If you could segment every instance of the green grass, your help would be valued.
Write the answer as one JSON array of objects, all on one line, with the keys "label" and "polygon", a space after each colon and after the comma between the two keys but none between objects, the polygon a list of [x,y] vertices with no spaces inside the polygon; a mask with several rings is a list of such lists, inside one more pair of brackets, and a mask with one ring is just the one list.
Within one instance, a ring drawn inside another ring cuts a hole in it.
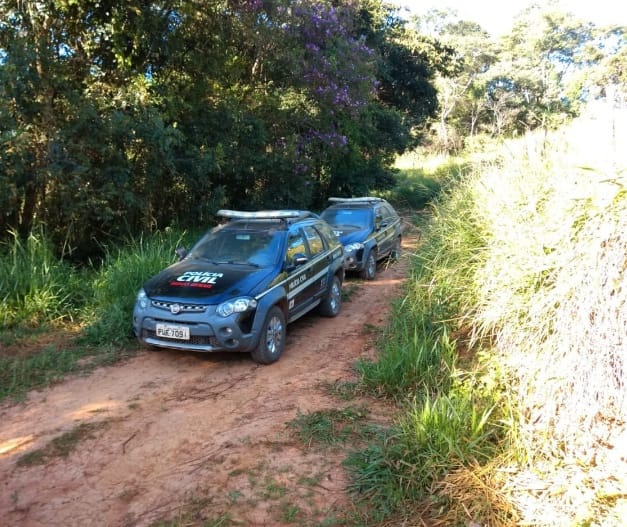
[{"label": "green grass", "polygon": [[131,324],[132,312],[136,296],[143,282],[175,261],[175,248],[184,243],[187,234],[169,230],[162,233],[158,233],[146,239],[142,237],[132,240],[120,247],[108,250],[103,263],[92,282],[92,301],[88,309],[82,314],[88,325],[84,331],[85,342],[89,344],[120,344],[132,338]]},{"label": "green grass", "polygon": [[[607,478],[615,478],[623,488],[627,483],[627,470],[617,470],[615,455],[598,443],[599,436],[614,446],[625,439],[622,424],[627,416],[626,375],[623,365],[627,299],[625,255],[627,251],[627,160],[623,151],[615,147],[617,134],[627,135],[627,119],[610,124],[600,118],[579,123],[544,138],[531,138],[512,147],[511,158],[503,170],[490,170],[468,183],[475,189],[474,213],[489,229],[483,266],[475,273],[477,300],[472,318],[475,334],[490,336],[507,382],[503,383],[504,397],[514,403],[510,431],[510,458],[516,459],[518,471],[510,471],[508,486],[534,485],[549,489],[542,502],[530,492],[519,492],[514,501],[523,523],[545,521],[554,524],[585,524],[590,518],[607,526],[619,525],[619,512],[601,496],[613,492]],[[559,491],[565,481],[571,481],[568,494]]]},{"label": "green grass", "polygon": [[363,423],[367,415],[367,410],[362,407],[349,406],[344,408],[336,409],[321,410],[305,414],[299,412],[296,418],[288,423],[288,427],[296,431],[302,443],[308,446],[324,446],[341,445],[357,438],[363,433]]},{"label": "green grass", "polygon": [[95,433],[109,425],[107,420],[99,422],[91,423],[83,423],[78,425],[72,429],[56,437],[41,449],[34,450],[20,457],[17,462],[17,466],[29,466],[45,464],[57,458],[64,458],[69,456],[77,447],[81,441],[93,438]]},{"label": "green grass", "polygon": [[419,228],[423,235],[423,241],[418,252],[411,258],[412,266],[405,296],[394,303],[390,322],[379,339],[379,355],[376,361],[363,361],[356,364],[363,383],[372,393],[401,400],[416,394],[429,394],[446,393],[457,361],[457,342],[451,335],[458,334],[465,324],[464,316],[471,310],[477,296],[474,286],[474,272],[481,264],[485,230],[467,210],[467,200],[472,196],[457,183],[434,202],[429,221],[422,220]]},{"label": "green grass", "polygon": [[335,380],[335,381],[324,382],[323,386],[328,393],[344,401],[349,401],[355,398],[359,394],[362,389],[361,384],[356,381]]},{"label": "green grass", "polygon": [[272,478],[270,478],[265,482],[261,496],[265,500],[278,500],[284,497],[288,492],[288,488],[278,483]]},{"label": "green grass", "polygon": [[[449,180],[433,203],[403,300],[397,303],[380,343],[377,361],[358,363],[364,386],[373,394],[391,398],[405,410],[400,419],[365,448],[351,453],[347,461],[355,496],[371,505],[373,514],[381,521],[396,517],[405,522],[416,508],[449,525],[462,525],[471,520],[480,524],[621,525],[621,500],[606,499],[627,487],[627,473],[618,462],[613,448],[623,442],[627,408],[625,391],[624,344],[627,299],[625,255],[627,251],[627,162],[613,135],[627,132],[627,122],[605,130],[601,120],[578,125],[584,132],[571,143],[570,129],[514,142],[480,159],[476,169]],[[606,438],[604,447],[597,438]]]},{"label": "green grass", "polygon": [[404,297],[395,302],[390,320],[379,340],[377,360],[357,362],[357,367],[364,388],[374,395],[392,399],[406,409],[395,425],[380,433],[365,449],[352,452],[346,463],[352,477],[351,490],[356,497],[369,503],[373,512],[380,520],[399,514],[433,495],[438,484],[453,468],[489,461],[498,451],[502,442],[501,411],[497,406],[499,392],[495,388],[479,390],[478,371],[463,371],[457,353],[471,345],[461,337],[477,297],[474,274],[484,260],[482,249],[485,244],[486,230],[467,209],[467,203],[472,197],[471,189],[464,186],[463,179],[446,189],[434,203],[430,220],[421,226],[424,241],[414,257]]},{"label": "green grass", "polygon": [[300,508],[296,505],[292,504],[288,502],[283,502],[280,504],[281,514],[281,520],[286,523],[300,523],[303,514]]},{"label": "green grass", "polygon": [[42,350],[30,356],[22,357],[0,357],[0,400],[7,397],[20,398],[31,388],[41,388],[57,382],[70,372],[79,371],[79,361],[87,355],[84,347],[78,347],[59,349],[54,346],[47,346]]},{"label": "green grass", "polygon": [[[169,230],[147,238],[138,238],[119,248],[111,248],[99,269],[73,269],[53,254],[43,234],[30,236],[24,243],[16,237],[0,254],[0,292],[3,302],[1,311],[0,340],[6,348],[0,356],[0,400],[6,397],[20,398],[31,389],[44,387],[59,381],[69,374],[86,371],[98,365],[109,364],[124,358],[138,348],[131,330],[132,310],[136,294],[144,280],[174,261],[174,248],[185,241],[189,243],[190,235]],[[45,344],[45,337],[51,333],[58,335],[57,344]]]},{"label": "green grass", "polygon": [[358,286],[354,284],[344,280],[342,287],[342,292],[341,297],[343,302],[350,302],[355,294],[358,290]]},{"label": "green grass", "polygon": [[467,356],[482,345],[466,337],[479,296],[475,275],[487,258],[485,250],[490,234],[488,227],[469,205],[475,200],[476,191],[467,181],[472,173],[468,165],[461,163],[447,176],[442,176],[442,190],[431,203],[429,217],[418,220],[423,242],[411,261],[410,277],[403,297],[395,302],[389,322],[378,340],[378,355],[376,360],[357,362],[362,388],[373,395],[392,399],[404,410],[397,422],[387,430],[381,430],[365,449],[353,451],[345,462],[352,478],[350,489],[357,500],[364,500],[370,505],[372,514],[381,521],[414,509],[422,500],[440,499],[439,507],[453,508],[452,501],[435,493],[438,486],[453,469],[488,462],[501,451],[505,443],[502,421],[506,405],[502,405],[498,382],[488,388],[483,383],[481,365],[458,355],[462,350]]},{"label": "green grass", "polygon": [[17,327],[20,332],[39,325],[64,320],[71,320],[77,317],[80,309],[85,305],[87,298],[81,275],[54,255],[50,245],[41,233],[33,233],[25,240],[21,240],[16,233],[10,233],[12,237],[11,241],[0,247],[0,302],[2,306],[0,313],[0,329],[4,332]]},{"label": "green grass", "polygon": [[161,520],[155,523],[151,524],[151,527],[187,527],[191,526],[206,527],[230,527],[236,525],[240,525],[240,522],[235,522],[229,513],[224,513],[210,519],[203,519],[200,523],[194,512],[188,512],[189,506],[184,507],[185,512],[181,512],[177,519],[163,521]]}]

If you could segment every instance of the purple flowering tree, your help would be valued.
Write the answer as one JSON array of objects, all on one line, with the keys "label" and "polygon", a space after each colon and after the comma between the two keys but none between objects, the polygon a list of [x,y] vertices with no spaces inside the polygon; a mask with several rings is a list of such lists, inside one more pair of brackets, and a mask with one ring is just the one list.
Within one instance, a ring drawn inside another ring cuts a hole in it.
[{"label": "purple flowering tree", "polygon": [[366,44],[363,36],[355,34],[354,22],[358,6],[351,1],[338,6],[326,1],[311,2],[303,0],[292,3],[290,21],[283,26],[288,40],[292,42],[294,52],[290,58],[293,75],[292,79],[293,87],[300,93],[301,113],[303,118],[295,135],[298,162],[295,166],[296,170],[308,171],[316,178],[325,177],[322,173],[326,158],[346,152],[350,138],[350,127],[346,124],[359,116],[373,99],[376,93],[375,62],[374,52]]}]

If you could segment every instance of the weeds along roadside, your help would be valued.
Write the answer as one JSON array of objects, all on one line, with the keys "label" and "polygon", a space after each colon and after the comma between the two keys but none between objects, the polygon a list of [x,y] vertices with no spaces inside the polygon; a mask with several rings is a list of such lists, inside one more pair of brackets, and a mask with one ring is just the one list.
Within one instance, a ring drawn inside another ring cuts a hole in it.
[{"label": "weeds along roadside", "polygon": [[[478,170],[458,180],[433,207],[430,224],[422,230],[425,242],[416,255],[405,297],[397,303],[389,326],[380,341],[378,360],[357,365],[369,392],[397,400],[401,409],[397,424],[364,449],[351,454],[346,464],[353,475],[352,491],[375,507],[381,520],[397,515],[406,523],[422,513],[445,525],[466,525],[470,522],[489,525],[624,525],[627,490],[625,360],[627,219],[627,162],[617,158],[618,149],[609,152],[608,129],[598,122],[583,125],[588,148],[572,147],[571,129],[506,144],[497,163],[483,162]],[[579,158],[582,152],[602,156],[589,162]],[[600,141],[596,148],[590,142],[592,136]]]},{"label": "weeds along roadside", "polygon": [[514,162],[505,171],[486,171],[481,180],[481,198],[476,207],[491,231],[485,267],[477,277],[480,294],[475,320],[479,333],[492,336],[494,351],[508,377],[503,392],[518,408],[511,426],[512,464],[500,463],[508,499],[520,513],[520,523],[548,525],[599,525],[619,527],[627,516],[627,405],[625,355],[627,348],[627,264],[627,154],[619,147],[627,138],[627,114],[623,110],[606,119],[600,114],[574,122],[572,126],[541,138],[531,137],[511,149]]},{"label": "weeds along roadside", "polygon": [[43,387],[58,381],[69,373],[80,371],[116,361],[132,352],[134,341],[131,337],[130,318],[136,294],[145,279],[172,262],[176,245],[188,242],[189,233],[173,230],[167,230],[145,238],[141,237],[125,241],[118,246],[107,249],[102,263],[98,268],[88,267],[77,269],[55,257],[43,234],[32,235],[24,243],[16,239],[0,252],[0,296],[2,300],[0,320],[0,399],[7,397],[21,398],[31,389]]},{"label": "weeds along roadside", "polygon": [[[357,364],[363,386],[370,394],[394,399],[401,409],[396,425],[382,433],[364,449],[351,453],[345,463],[352,476],[351,489],[358,498],[369,502],[378,521],[394,516],[414,516],[416,509],[433,511],[427,515],[438,516],[441,509],[447,510],[447,521],[462,522],[467,516],[462,507],[455,509],[456,502],[441,491],[445,476],[466,467],[484,467],[503,451],[506,437],[503,426],[504,410],[497,380],[488,381],[488,373],[492,367],[486,354],[485,360],[475,360],[482,350],[470,339],[468,318],[477,300],[474,276],[483,263],[486,232],[468,207],[471,189],[465,187],[466,176],[455,175],[450,186],[434,204],[429,217],[419,226],[423,242],[411,261],[410,277],[403,297],[394,304],[389,324],[379,339],[379,354],[375,361],[362,361]],[[473,516],[500,515],[507,515],[508,511],[493,511],[493,501],[483,499],[473,504]]]}]

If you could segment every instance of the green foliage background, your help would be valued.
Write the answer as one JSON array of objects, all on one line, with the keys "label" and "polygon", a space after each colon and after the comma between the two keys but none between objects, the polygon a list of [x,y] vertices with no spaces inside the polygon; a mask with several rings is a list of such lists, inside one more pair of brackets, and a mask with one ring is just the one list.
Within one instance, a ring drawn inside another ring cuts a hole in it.
[{"label": "green foliage background", "polygon": [[10,231],[25,240],[32,230],[44,226],[55,253],[81,263],[102,257],[104,244],[170,227],[210,226],[217,208],[320,208],[330,194],[356,195],[393,186],[393,157],[416,143],[414,128],[423,125],[438,110],[433,75],[450,60],[451,50],[420,37],[425,46],[409,45],[408,30],[392,8],[372,0],[335,5],[331,2],[215,0],[204,2],[175,0],[114,2],[59,0],[43,3],[8,0],[0,4],[0,228],[0,238],[8,239]]}]

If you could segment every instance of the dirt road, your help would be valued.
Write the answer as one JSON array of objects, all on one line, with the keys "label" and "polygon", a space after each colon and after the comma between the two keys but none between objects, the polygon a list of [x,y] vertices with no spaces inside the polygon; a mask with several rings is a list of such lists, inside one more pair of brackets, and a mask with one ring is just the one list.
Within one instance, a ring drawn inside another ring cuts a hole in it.
[{"label": "dirt road", "polygon": [[[361,403],[353,400],[347,403],[331,393],[327,385],[355,379],[353,366],[356,359],[372,355],[372,326],[384,325],[392,299],[398,296],[407,272],[406,255],[393,265],[382,265],[374,282],[349,279],[344,286],[348,294],[339,317],[330,320],[311,314],[289,326],[285,356],[272,366],[258,366],[245,354],[202,354],[143,351],[121,364],[99,369],[85,377],[70,378],[51,388],[30,394],[25,404],[0,404],[0,527],[147,526],[173,520],[185,525],[210,525],[209,521],[229,517],[232,525],[279,526],[311,523],[340,517],[352,508],[345,487],[348,479],[342,466],[343,451],[307,447],[287,424],[299,415]],[[371,419],[390,419],[390,410],[368,400]],[[414,247],[415,240],[406,235],[403,244],[405,254]]]}]

